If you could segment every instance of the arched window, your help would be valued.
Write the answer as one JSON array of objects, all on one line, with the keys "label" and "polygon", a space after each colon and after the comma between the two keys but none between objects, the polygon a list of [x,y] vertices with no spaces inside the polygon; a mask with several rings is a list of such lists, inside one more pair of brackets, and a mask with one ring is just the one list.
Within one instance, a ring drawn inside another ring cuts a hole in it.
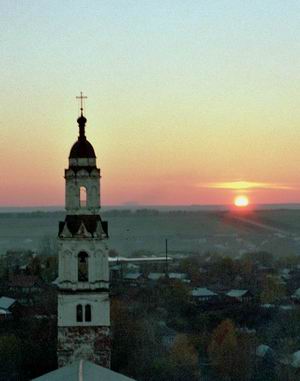
[{"label": "arched window", "polygon": [[87,282],[88,280],[88,254],[85,252],[80,252],[78,255],[78,281],[83,282]]},{"label": "arched window", "polygon": [[89,304],[88,303],[85,307],[85,320],[86,322],[90,322],[91,320],[91,305]]},{"label": "arched window", "polygon": [[76,321],[78,322],[82,322],[83,320],[83,309],[82,304],[81,306],[80,304],[76,306]]},{"label": "arched window", "polygon": [[86,207],[87,205],[87,191],[86,187],[82,186],[80,188],[80,207]]}]

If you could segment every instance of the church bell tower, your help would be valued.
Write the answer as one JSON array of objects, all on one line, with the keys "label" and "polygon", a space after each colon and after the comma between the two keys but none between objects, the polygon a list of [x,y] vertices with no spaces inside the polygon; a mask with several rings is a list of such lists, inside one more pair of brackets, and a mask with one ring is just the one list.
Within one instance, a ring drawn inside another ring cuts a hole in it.
[{"label": "church bell tower", "polygon": [[85,133],[86,119],[83,114],[82,102],[84,97],[81,92],[81,114],[77,120],[79,127],[79,134],[78,139],[72,147],[69,156],[69,165],[65,172],[65,202],[66,216],[64,221],[59,223],[58,239],[59,243],[58,310],[58,340],[57,344],[58,366],[64,366],[80,359],[87,360],[109,368],[111,351],[110,334],[109,274],[108,263],[108,249],[106,243],[108,236],[108,224],[100,218],[100,170],[96,164],[96,157],[93,147],[86,138]]}]

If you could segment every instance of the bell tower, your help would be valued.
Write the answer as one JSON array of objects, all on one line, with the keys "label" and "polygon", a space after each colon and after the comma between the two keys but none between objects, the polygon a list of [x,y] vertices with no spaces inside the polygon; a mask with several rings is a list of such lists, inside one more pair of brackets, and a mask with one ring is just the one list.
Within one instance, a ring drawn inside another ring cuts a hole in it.
[{"label": "bell tower", "polygon": [[77,120],[79,127],[79,134],[78,139],[71,148],[68,167],[65,171],[65,202],[66,216],[64,221],[59,223],[58,240],[59,244],[58,309],[58,340],[57,344],[58,366],[64,366],[80,359],[91,361],[101,366],[110,367],[110,355],[111,351],[110,334],[109,274],[108,263],[108,249],[106,243],[108,236],[108,226],[106,221],[102,221],[100,214],[100,170],[96,164],[96,157],[93,147],[85,137],[85,128],[87,120],[83,115],[82,101],[84,97],[81,92],[81,114]]}]

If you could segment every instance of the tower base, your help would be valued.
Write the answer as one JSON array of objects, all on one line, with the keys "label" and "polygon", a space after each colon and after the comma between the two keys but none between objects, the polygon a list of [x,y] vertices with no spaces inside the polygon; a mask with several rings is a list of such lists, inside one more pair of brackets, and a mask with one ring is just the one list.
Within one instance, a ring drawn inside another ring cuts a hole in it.
[{"label": "tower base", "polygon": [[90,361],[98,365],[108,368],[110,368],[111,358],[111,344],[110,331],[109,327],[80,326],[72,327],[58,327],[57,358],[58,356],[58,367],[62,367],[70,364],[77,360],[81,359]]}]

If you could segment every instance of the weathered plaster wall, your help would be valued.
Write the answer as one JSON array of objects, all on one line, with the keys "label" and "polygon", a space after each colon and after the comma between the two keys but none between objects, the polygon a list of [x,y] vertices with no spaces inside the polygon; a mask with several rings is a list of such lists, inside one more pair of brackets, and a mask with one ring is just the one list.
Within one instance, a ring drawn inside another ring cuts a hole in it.
[{"label": "weathered plaster wall", "polygon": [[[108,288],[109,276],[108,253],[108,249],[106,244],[104,241],[86,238],[82,239],[59,239],[59,275],[58,280],[59,288],[76,290],[85,289],[83,290],[90,289],[91,290],[103,288]],[[78,282],[78,254],[82,251],[88,254],[88,268],[89,282]]]},{"label": "weathered plaster wall", "polygon": [[[80,294],[79,292],[75,294],[58,294],[58,327],[90,326],[110,326],[110,312],[109,297],[108,293],[89,293],[91,292]],[[80,303],[83,307],[88,304],[91,306],[91,322],[85,322],[87,321],[79,322],[76,319],[77,315],[76,312],[76,308]]]},{"label": "weathered plaster wall", "polygon": [[111,341],[109,329],[108,327],[58,327],[58,340],[57,344],[58,366],[61,367],[70,364],[75,361],[80,359],[84,359],[105,367],[110,368],[111,356]]}]

